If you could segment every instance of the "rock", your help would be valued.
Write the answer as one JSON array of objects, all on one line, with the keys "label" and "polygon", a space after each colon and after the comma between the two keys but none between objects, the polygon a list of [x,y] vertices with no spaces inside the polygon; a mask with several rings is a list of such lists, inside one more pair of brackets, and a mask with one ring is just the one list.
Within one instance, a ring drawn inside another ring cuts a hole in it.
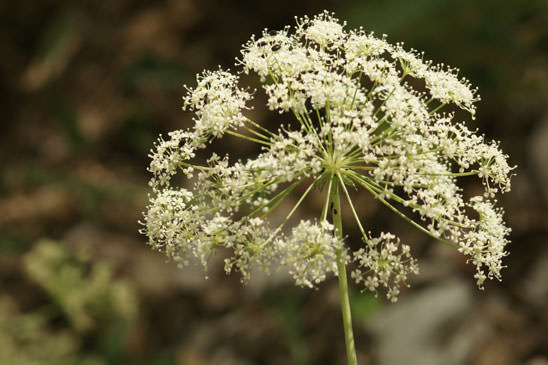
[{"label": "rock", "polygon": [[524,280],[523,287],[523,295],[527,301],[538,307],[542,307],[548,303],[548,250],[543,251],[545,252],[539,254],[532,267],[529,271]]},{"label": "rock", "polygon": [[434,365],[441,364],[448,365],[467,364],[470,360],[470,356],[479,340],[487,331],[487,325],[473,314],[477,309],[477,304],[473,297],[470,286],[462,280],[450,279],[443,281],[437,285],[423,290],[412,296],[401,298],[399,302],[393,305],[387,305],[384,310],[377,314],[373,320],[366,325],[378,341],[375,345],[376,364],[387,365],[398,364],[415,365]]}]

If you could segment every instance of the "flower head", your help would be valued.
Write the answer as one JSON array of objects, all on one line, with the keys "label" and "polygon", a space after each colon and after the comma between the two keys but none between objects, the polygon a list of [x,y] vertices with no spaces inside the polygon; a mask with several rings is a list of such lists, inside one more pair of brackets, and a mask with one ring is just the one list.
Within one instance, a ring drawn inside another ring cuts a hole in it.
[{"label": "flower head", "polygon": [[[150,244],[183,265],[194,255],[206,266],[210,257],[221,249],[233,253],[225,261],[225,271],[239,270],[246,281],[254,265],[267,269],[275,262],[287,266],[297,285],[313,287],[337,270],[337,264],[353,265],[352,278],[371,291],[385,286],[389,300],[395,300],[410,273],[419,272],[410,248],[389,232],[374,238],[364,230],[358,210],[354,207],[348,186],[365,189],[380,202],[423,232],[459,250],[476,268],[477,283],[481,287],[486,278],[499,278],[509,230],[503,223],[501,208],[494,208],[496,193],[510,191],[511,168],[496,142],[489,142],[455,118],[455,110],[462,109],[474,116],[477,91],[453,69],[424,60],[424,55],[361,30],[348,30],[332,14],[325,12],[312,18],[299,18],[294,29],[288,27],[276,32],[266,31],[243,46],[241,59],[236,63],[242,72],[257,74],[267,98],[267,108],[278,113],[292,113],[298,126],[285,125],[271,131],[245,113],[253,95],[238,85],[238,75],[222,70],[203,72],[184,98],[184,109],[194,112],[195,126],[191,130],[171,132],[166,139],[160,138],[151,154],[152,192],[142,231],[148,236]],[[213,154],[203,166],[193,162],[197,149],[204,149],[211,140],[221,138],[226,134],[260,144],[262,149],[254,158],[234,161]],[[340,192],[363,236],[364,246],[353,253],[345,244],[341,228],[328,222],[330,213],[335,224],[336,209],[332,205]],[[291,231],[286,229],[297,209],[315,188],[326,195],[324,208],[317,220],[300,220]],[[485,187],[485,196],[466,200],[457,178],[476,175]],[[180,171],[195,185],[189,189],[178,187],[173,178]],[[280,203],[291,196],[296,196],[290,209]],[[285,210],[285,218],[276,220],[270,214]],[[423,80],[424,89],[415,89],[416,79]],[[478,213],[470,216],[470,208]]]},{"label": "flower head", "polygon": [[344,243],[334,233],[334,226],[324,220],[319,224],[308,221],[301,221],[297,226],[293,228],[291,237],[286,240],[278,240],[278,250],[288,253],[283,258],[283,264],[290,266],[290,273],[293,277],[297,285],[304,286],[313,287],[323,281],[330,272],[337,274],[337,268],[336,261],[338,252],[344,252]]}]

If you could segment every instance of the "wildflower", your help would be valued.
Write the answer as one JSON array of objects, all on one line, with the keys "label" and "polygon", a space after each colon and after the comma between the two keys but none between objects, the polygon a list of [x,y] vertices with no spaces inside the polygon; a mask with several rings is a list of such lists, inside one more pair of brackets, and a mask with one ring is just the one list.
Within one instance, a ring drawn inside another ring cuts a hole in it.
[{"label": "wildflower", "polygon": [[328,273],[337,273],[337,267],[336,262],[337,256],[337,252],[344,251],[343,242],[334,233],[334,226],[325,220],[318,224],[307,221],[301,221],[297,226],[293,228],[292,235],[289,240],[280,240],[278,249],[282,252],[284,252],[283,263],[291,267],[290,272],[298,286],[304,286],[313,287],[323,281]]},{"label": "wildflower", "polygon": [[352,271],[351,275],[358,283],[362,282],[368,290],[376,292],[377,288],[382,285],[387,288],[387,298],[393,302],[397,301],[399,290],[401,283],[405,283],[409,273],[418,274],[418,267],[415,259],[410,256],[410,247],[407,245],[402,245],[397,237],[389,233],[381,233],[380,237],[371,238],[366,241],[366,247],[358,250],[354,252],[354,261],[358,262],[358,267]]},{"label": "wildflower", "polygon": [[[411,256],[411,248],[389,232],[374,237],[367,233],[347,187],[364,189],[398,215],[425,233],[457,249],[476,267],[476,282],[481,289],[486,278],[500,279],[509,229],[504,225],[502,209],[495,207],[495,193],[510,191],[511,169],[497,142],[489,142],[458,120],[452,110],[462,109],[474,116],[479,95],[466,79],[458,76],[458,70],[424,60],[424,54],[388,42],[385,35],[378,37],[361,29],[349,30],[330,13],[325,12],[313,18],[299,18],[294,29],[288,27],[276,32],[266,31],[243,46],[241,59],[236,63],[243,73],[257,74],[267,98],[267,108],[273,112],[293,114],[299,126],[283,125],[276,130],[269,130],[246,114],[254,94],[239,86],[238,75],[221,69],[202,73],[184,98],[184,109],[194,113],[195,126],[188,130],[173,131],[156,143],[151,153],[150,204],[142,222],[151,246],[162,251],[183,266],[194,256],[206,267],[210,258],[221,249],[232,253],[225,261],[225,271],[241,271],[243,281],[249,280],[252,266],[261,266],[267,271],[274,262],[286,266],[298,286],[315,287],[333,272],[345,286],[347,264],[355,282],[374,292],[384,286],[388,300],[395,301],[409,275],[418,273],[417,261]],[[255,157],[236,161],[213,154],[203,166],[193,161],[197,151],[227,134],[260,144],[262,149]],[[287,227],[295,212],[315,188],[325,193],[324,208],[315,220],[301,220],[291,230]],[[363,239],[363,246],[354,252],[345,244],[340,213],[340,196],[352,212]],[[485,195],[466,200],[457,179],[476,175],[484,185]],[[298,192],[294,205],[285,212],[285,219],[275,224],[270,215],[281,210],[281,201]],[[177,186],[173,178],[180,171],[195,185],[188,189]],[[416,90],[408,78],[424,80],[425,89]]]}]

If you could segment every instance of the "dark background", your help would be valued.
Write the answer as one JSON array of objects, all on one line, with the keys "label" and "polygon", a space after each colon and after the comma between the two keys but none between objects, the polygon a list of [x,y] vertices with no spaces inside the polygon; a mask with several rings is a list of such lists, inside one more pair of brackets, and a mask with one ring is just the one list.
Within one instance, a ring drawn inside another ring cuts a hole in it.
[{"label": "dark background", "polygon": [[[344,364],[345,356],[336,280],[332,277],[317,290],[298,289],[282,271],[268,278],[258,273],[246,287],[240,284],[238,275],[224,276],[221,262],[212,263],[207,281],[199,267],[179,269],[148,248],[137,223],[147,202],[147,154],[158,134],[190,126],[192,116],[180,110],[184,83],[193,85],[195,74],[205,68],[232,67],[241,45],[264,28],[275,29],[294,24],[293,16],[314,15],[327,8],[348,21],[350,28],[361,26],[425,52],[427,59],[455,66],[479,88],[482,97],[476,118],[470,125],[500,142],[512,165],[518,165],[511,192],[499,198],[513,231],[502,282],[489,283],[483,292],[476,289],[472,269],[457,253],[419,233],[364,195],[358,200],[367,226],[393,231],[410,244],[422,270],[394,306],[352,287],[354,326],[360,364],[548,364],[548,2],[540,0],[520,1],[425,0],[357,1],[279,1],[275,2],[192,0],[141,1],[119,0],[110,1],[23,0],[1,2],[0,55],[1,94],[0,151],[0,364]],[[276,123],[269,113],[258,110],[256,119]],[[348,227],[350,241],[358,236]],[[235,154],[245,154],[245,144]],[[307,208],[318,209],[313,201]],[[226,149],[237,147],[229,141]]]}]

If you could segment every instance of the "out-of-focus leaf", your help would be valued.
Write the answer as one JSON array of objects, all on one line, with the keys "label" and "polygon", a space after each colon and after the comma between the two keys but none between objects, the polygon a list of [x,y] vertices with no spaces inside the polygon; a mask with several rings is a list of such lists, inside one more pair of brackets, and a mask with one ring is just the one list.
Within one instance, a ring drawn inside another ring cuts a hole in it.
[{"label": "out-of-focus leaf", "polygon": [[303,365],[308,363],[308,351],[300,320],[299,313],[303,310],[300,298],[297,294],[292,295],[286,295],[282,297],[277,297],[275,301],[268,300],[270,306],[279,312],[283,327],[285,331],[291,355],[292,363],[296,365]]},{"label": "out-of-focus leaf", "polygon": [[62,96],[53,84],[47,91],[49,97],[50,105],[54,117],[53,121],[57,123],[72,146],[79,148],[83,147],[86,143],[85,137],[78,124],[75,113],[71,104],[63,95]]},{"label": "out-of-focus leaf", "polygon": [[31,243],[30,241],[20,234],[0,232],[0,257],[4,255],[22,252],[26,251],[30,247]]},{"label": "out-of-focus leaf", "polygon": [[38,313],[24,314],[19,313],[14,303],[7,298],[0,297],[0,364],[19,365],[39,364],[44,365],[101,365],[106,363],[92,356],[77,355],[80,339],[66,330],[51,331],[47,329],[47,318]]},{"label": "out-of-focus leaf", "polygon": [[81,26],[82,22],[81,18],[72,14],[67,14],[54,19],[46,30],[42,44],[35,58],[28,67],[24,73],[22,83],[27,90],[32,91],[39,89],[45,85],[51,80],[57,78],[65,69],[73,56],[79,48],[82,42]]},{"label": "out-of-focus leaf", "polygon": [[44,240],[38,243],[31,252],[24,257],[24,265],[26,273],[46,291],[67,317],[74,328],[80,332],[88,331],[101,326],[114,320],[127,320],[133,317],[136,311],[136,298],[130,286],[124,282],[113,279],[111,270],[104,264],[96,263],[87,269],[87,259],[74,260],[62,245],[53,241]]},{"label": "out-of-focus leaf", "polygon": [[180,89],[184,73],[182,68],[177,64],[150,56],[145,56],[128,70],[124,78],[124,82],[128,87],[133,88],[154,87],[164,89]]},{"label": "out-of-focus leaf", "polygon": [[366,321],[372,317],[381,309],[382,305],[381,301],[372,294],[368,293],[352,292],[350,299],[353,316],[360,321]]}]

